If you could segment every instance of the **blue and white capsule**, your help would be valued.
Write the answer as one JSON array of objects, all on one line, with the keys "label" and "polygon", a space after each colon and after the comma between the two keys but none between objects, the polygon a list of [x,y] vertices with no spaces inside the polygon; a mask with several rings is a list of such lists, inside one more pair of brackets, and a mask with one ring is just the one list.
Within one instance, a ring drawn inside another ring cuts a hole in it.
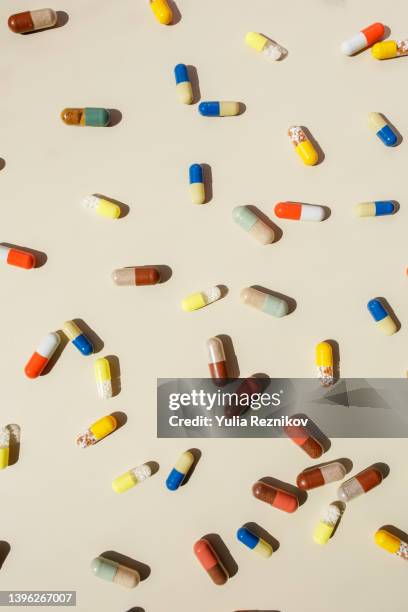
[{"label": "blue and white capsule", "polygon": [[167,488],[171,491],[177,490],[181,485],[186,477],[192,466],[194,462],[194,455],[189,451],[185,451],[179,458],[177,462],[167,478],[166,483]]},{"label": "blue and white capsule", "polygon": [[368,202],[362,203],[357,204],[355,208],[355,212],[358,217],[370,217],[392,215],[395,211],[395,205],[393,201],[376,201],[372,202]]},{"label": "blue and white capsule", "polygon": [[64,333],[77,349],[85,356],[89,356],[94,352],[94,348],[89,338],[85,335],[74,321],[68,321],[64,323],[63,328]]},{"label": "blue and white capsule", "polygon": [[375,322],[377,327],[386,335],[392,335],[397,332],[397,327],[395,322],[379,299],[373,299],[368,302],[368,308]]},{"label": "blue and white capsule", "polygon": [[237,532],[237,539],[247,547],[255,552],[263,558],[268,558],[272,555],[273,551],[272,546],[263,539],[256,535],[246,527],[241,527]]},{"label": "blue and white capsule", "polygon": [[381,113],[375,112],[371,112],[368,116],[369,127],[375,132],[378,137],[386,146],[391,147],[396,146],[398,142],[398,137],[397,135],[390,125],[385,119]]},{"label": "blue and white capsule", "polygon": [[199,205],[204,204],[206,200],[205,187],[203,169],[200,164],[192,164],[189,169],[190,194],[192,202]]},{"label": "blue and white capsule", "polygon": [[199,107],[199,111],[201,115],[208,117],[217,117],[234,116],[239,114],[240,110],[240,105],[238,102],[228,101],[208,101],[200,103]]},{"label": "blue and white capsule", "polygon": [[176,83],[176,88],[179,100],[183,104],[187,104],[189,105],[193,103],[193,96],[192,85],[189,77],[187,65],[183,64],[177,64],[174,70],[174,72]]}]

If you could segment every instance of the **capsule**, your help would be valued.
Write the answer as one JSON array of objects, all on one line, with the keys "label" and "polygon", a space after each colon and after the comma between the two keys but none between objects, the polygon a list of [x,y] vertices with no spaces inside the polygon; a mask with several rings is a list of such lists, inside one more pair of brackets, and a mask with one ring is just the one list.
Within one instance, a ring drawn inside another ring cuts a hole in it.
[{"label": "capsule", "polygon": [[209,368],[212,380],[213,379],[218,385],[225,384],[228,378],[226,358],[223,343],[221,339],[216,337],[212,337],[207,341],[207,345],[209,356]]},{"label": "capsule", "polygon": [[118,204],[105,198],[95,195],[87,195],[82,200],[82,204],[86,209],[95,210],[96,213],[106,218],[115,219],[119,218],[121,214],[121,210]]},{"label": "capsule", "polygon": [[193,96],[192,85],[189,76],[187,66],[184,64],[177,64],[174,70],[175,77],[176,83],[176,87],[179,100],[181,103],[189,105],[193,103]]},{"label": "capsule", "polygon": [[261,481],[258,481],[253,485],[252,490],[254,497],[276,508],[289,513],[295,512],[298,508],[298,500],[296,496],[290,492],[279,489],[271,485]]},{"label": "capsule", "polygon": [[382,481],[382,475],[380,471],[373,467],[371,467],[364,470],[342,484],[338,490],[338,497],[341,501],[348,502],[357,497],[369,491],[380,484]]},{"label": "capsule", "polygon": [[245,37],[245,41],[248,46],[252,48],[256,51],[265,55],[274,60],[279,60],[287,54],[286,50],[278,44],[261,34],[256,32],[248,32]]},{"label": "capsule", "polygon": [[10,247],[4,245],[0,245],[0,261],[4,262],[10,265],[26,269],[30,269],[34,268],[36,264],[36,260],[35,256],[31,253],[23,251]]},{"label": "capsule", "polygon": [[112,274],[112,278],[115,284],[119,286],[131,286],[154,285],[160,283],[160,273],[159,269],[153,266],[139,266],[137,267],[130,267],[114,270]]},{"label": "capsule", "polygon": [[70,125],[80,126],[103,127],[108,126],[110,119],[110,113],[108,109],[100,108],[84,107],[86,108],[65,108],[61,113],[61,118],[65,124]]},{"label": "capsule", "polygon": [[118,477],[112,482],[112,486],[113,490],[117,493],[122,493],[130,489],[149,478],[152,474],[152,470],[148,464],[144,464],[130,470],[124,474]]},{"label": "capsule", "polygon": [[248,305],[265,313],[279,318],[287,315],[289,310],[287,302],[282,299],[251,287],[241,290],[241,300],[244,304]]},{"label": "capsule", "polygon": [[294,426],[285,426],[284,430],[288,437],[298,446],[312,458],[319,458],[323,454],[324,450],[321,444],[313,437],[309,433],[305,428],[301,426]]},{"label": "capsule", "polygon": [[219,287],[215,286],[200,292],[194,293],[185,298],[182,302],[182,309],[187,312],[191,312],[202,308],[220,299],[221,295],[221,291]]},{"label": "capsule", "polygon": [[189,167],[189,172],[190,192],[192,203],[200,205],[205,203],[206,199],[204,178],[203,173],[203,167],[199,164],[194,164]]},{"label": "capsule", "polygon": [[333,350],[331,344],[328,342],[319,342],[316,347],[316,364],[318,372],[318,377],[322,386],[327,387],[333,385],[334,381],[334,365]]},{"label": "capsule", "polygon": [[391,201],[378,201],[374,202],[370,202],[362,203],[357,204],[355,208],[355,212],[358,217],[372,217],[379,216],[390,215],[394,214],[395,210],[395,204]]},{"label": "capsule", "polygon": [[374,58],[381,60],[389,59],[408,55],[408,39],[395,41],[393,40],[388,40],[381,42],[377,43],[372,47],[371,51]]},{"label": "capsule", "polygon": [[170,491],[174,491],[179,488],[186,477],[194,462],[194,455],[189,451],[185,451],[179,458],[174,467],[171,471],[166,481],[166,486]]},{"label": "capsule", "polygon": [[370,112],[368,116],[368,123],[371,130],[376,133],[378,137],[383,143],[386,146],[390,147],[395,146],[398,142],[398,137],[397,135],[391,126],[385,119],[381,113],[375,112]]},{"label": "capsule", "polygon": [[99,358],[95,361],[94,366],[95,376],[97,388],[97,392],[100,399],[108,399],[112,397],[112,380],[109,361],[105,358]]},{"label": "capsule", "polygon": [[228,101],[207,101],[199,104],[199,113],[204,116],[211,117],[215,117],[234,116],[239,114],[240,109],[240,105],[238,102]]},{"label": "capsule", "polygon": [[376,531],[374,538],[377,545],[382,548],[388,552],[397,556],[405,560],[408,560],[408,543],[384,529]]},{"label": "capsule", "polygon": [[268,225],[247,206],[238,206],[233,209],[232,214],[234,220],[241,228],[252,236],[259,242],[264,245],[273,243],[275,236],[274,230]]},{"label": "capsule", "polygon": [[373,299],[368,302],[368,309],[376,323],[376,326],[386,335],[392,335],[397,332],[397,327],[395,322],[383,305],[379,299]]},{"label": "capsule", "polygon": [[247,547],[255,552],[263,558],[268,558],[272,555],[273,551],[272,546],[263,539],[258,536],[248,529],[249,528],[242,527],[237,531],[237,539]]},{"label": "capsule", "polygon": [[311,166],[317,164],[318,160],[318,154],[312,142],[309,140],[304,131],[300,126],[293,126],[289,128],[288,133],[290,139],[295,148],[296,151],[304,163],[305,164]]},{"label": "capsule", "polygon": [[173,14],[171,9],[167,0],[149,0],[152,10],[156,18],[161,24],[166,25],[170,25],[173,20]]},{"label": "capsule", "polygon": [[82,448],[86,448],[93,445],[113,432],[117,427],[117,421],[113,415],[107,415],[91,425],[86,431],[78,435],[76,441],[78,446]]},{"label": "capsule", "polygon": [[26,365],[24,370],[27,377],[33,379],[38,377],[43,372],[53,355],[60,343],[60,337],[58,333],[53,332],[46,335],[40,343],[36,350]]},{"label": "capsule", "polygon": [[101,556],[93,559],[91,566],[93,572],[96,576],[109,582],[112,582],[128,588],[134,588],[140,583],[140,574],[135,570],[108,559]]},{"label": "capsule", "polygon": [[88,356],[92,354],[94,350],[94,348],[89,338],[85,335],[74,321],[66,321],[63,326],[63,330],[65,334],[72,343],[84,356]]},{"label": "capsule", "polygon": [[9,464],[9,456],[10,436],[10,432],[7,426],[0,428],[0,470],[7,468]]},{"label": "capsule", "polygon": [[314,531],[313,539],[317,544],[324,545],[328,543],[334,532],[339,520],[341,515],[341,510],[335,503],[331,503],[325,510],[321,518]]},{"label": "capsule", "polygon": [[319,467],[313,467],[305,470],[298,475],[297,480],[297,486],[303,490],[310,490],[343,479],[347,472],[343,464],[335,460],[334,462],[328,463]]},{"label": "capsule", "polygon": [[228,579],[228,574],[211,544],[205,539],[201,539],[194,544],[194,552],[201,565],[206,571],[214,583],[219,586],[224,585]]},{"label": "capsule", "polygon": [[57,23],[58,17],[56,12],[53,9],[48,8],[31,11],[28,11],[12,15],[8,20],[8,27],[12,32],[21,34],[54,27]]},{"label": "capsule", "polygon": [[385,29],[383,24],[378,22],[372,24],[361,31],[350,39],[342,43],[341,48],[342,53],[349,56],[353,55],[364,49],[368,48],[381,39],[384,35]]},{"label": "capsule", "polygon": [[277,217],[290,220],[303,221],[311,221],[320,222],[324,220],[326,215],[325,208],[322,206],[317,205],[303,204],[295,202],[278,202],[275,206],[274,210]]}]

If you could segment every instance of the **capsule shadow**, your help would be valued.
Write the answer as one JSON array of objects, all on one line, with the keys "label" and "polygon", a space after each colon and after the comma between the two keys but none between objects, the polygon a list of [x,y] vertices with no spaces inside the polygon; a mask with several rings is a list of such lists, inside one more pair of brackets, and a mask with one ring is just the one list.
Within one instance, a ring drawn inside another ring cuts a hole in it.
[{"label": "capsule shadow", "polygon": [[325,454],[330,448],[331,446],[331,441],[317,425],[307,414],[303,413],[297,413],[296,415],[292,415],[292,418],[308,419],[308,423],[305,429],[322,447]]},{"label": "capsule shadow", "polygon": [[153,267],[157,268],[159,272],[160,278],[159,284],[163,284],[167,282],[171,278],[173,273],[172,268],[166,265],[154,265]]},{"label": "capsule shadow", "polygon": [[301,128],[305,134],[306,138],[310,140],[316,151],[318,156],[318,160],[315,166],[319,165],[324,161],[325,157],[325,155],[320,145],[316,139],[313,136],[309,130],[309,129],[304,126],[301,126]]},{"label": "capsule shadow", "polygon": [[247,108],[245,103],[241,102],[238,102],[239,109],[238,114],[238,116],[243,115],[246,111]]},{"label": "capsule shadow", "polygon": [[107,196],[106,196],[102,194],[96,193],[92,195],[94,195],[97,197],[108,200],[110,202],[117,205],[118,206],[120,210],[120,214],[118,218],[121,219],[125,217],[129,214],[130,210],[130,207],[126,204],[122,202]]},{"label": "capsule shadow", "polygon": [[393,203],[394,209],[391,215],[395,215],[400,209],[400,204],[399,202],[395,200],[391,200],[392,205]]},{"label": "capsule shadow", "polygon": [[234,348],[232,340],[230,336],[226,334],[218,334],[216,337],[220,339],[223,345],[226,359],[227,367],[227,371],[230,383],[231,379],[239,378],[240,373],[239,366],[236,354]]},{"label": "capsule shadow", "polygon": [[396,527],[392,525],[385,525],[379,528],[382,530],[386,530],[387,531],[404,542],[408,542],[408,533],[407,533]]},{"label": "capsule shadow", "polygon": [[44,376],[50,373],[56,364],[65,348],[69,342],[69,340],[65,334],[62,330],[57,330],[56,332],[60,338],[60,342],[57,348],[51,358],[42,372],[40,376]]},{"label": "capsule shadow", "polygon": [[10,544],[6,541],[0,541],[0,570],[1,570],[11,550],[11,548]]},{"label": "capsule shadow", "polygon": [[397,331],[397,332],[400,331],[401,327],[401,323],[395,313],[395,312],[388,302],[384,297],[378,297],[374,299],[376,299],[380,302],[396,325]]},{"label": "capsule shadow", "polygon": [[107,109],[109,113],[109,122],[107,126],[105,127],[114,127],[121,123],[123,117],[121,111],[117,109]]},{"label": "capsule shadow", "polygon": [[390,472],[390,468],[388,464],[382,462],[379,462],[375,463],[368,467],[378,470],[380,472],[383,479],[387,478]]},{"label": "capsule shadow", "polygon": [[205,200],[204,204],[208,204],[213,198],[213,189],[212,170],[210,165],[206,163],[202,163],[201,166],[203,172],[203,176],[205,192]]},{"label": "capsule shadow", "polygon": [[182,16],[180,11],[174,0],[167,0],[173,15],[173,17],[172,21],[170,25],[176,25],[182,20]]},{"label": "capsule shadow", "polygon": [[194,459],[194,461],[186,476],[182,482],[180,486],[182,487],[186,485],[189,481],[195,471],[197,465],[201,458],[202,454],[200,449],[196,448],[191,448],[187,450],[193,455]]},{"label": "capsule shadow", "polygon": [[280,489],[293,495],[297,498],[299,507],[305,503],[308,498],[307,492],[300,489],[294,485],[279,480],[273,477],[266,476],[258,480],[275,488]]},{"label": "capsule shadow", "polygon": [[248,522],[243,525],[243,527],[248,529],[256,535],[266,541],[272,548],[273,552],[276,552],[280,546],[280,542],[275,538],[267,531],[256,523],[254,522]]},{"label": "capsule shadow", "polygon": [[288,307],[288,312],[286,316],[288,316],[294,312],[297,308],[297,304],[296,300],[286,295],[269,289],[259,285],[252,285],[251,288],[253,288],[264,293],[283,300],[287,303]]},{"label": "capsule shadow", "polygon": [[63,27],[68,23],[69,19],[69,14],[64,11],[56,11],[57,15],[57,22],[53,29],[55,29]]},{"label": "capsule shadow", "polygon": [[229,291],[227,286],[223,285],[217,285],[217,286],[221,293],[220,299],[222,299],[228,295]]},{"label": "capsule shadow", "polygon": [[117,425],[115,432],[116,431],[117,431],[123,427],[127,422],[127,414],[121,411],[117,411],[110,414],[115,418]]},{"label": "capsule shadow", "polygon": [[380,115],[384,120],[390,127],[395,134],[397,138],[397,142],[394,146],[394,148],[400,145],[403,141],[403,137],[402,135],[392,122],[387,118],[387,116],[382,113],[379,113]]},{"label": "capsule shadow", "polygon": [[20,452],[21,430],[20,426],[16,424],[8,424],[6,427],[9,432],[10,436],[9,443],[9,460],[8,464],[11,466],[17,463],[19,459]]},{"label": "capsule shadow", "polygon": [[260,209],[253,205],[247,205],[247,208],[251,211],[265,223],[269,227],[273,230],[275,235],[272,244],[279,242],[283,235],[281,228],[277,225],[264,213]]},{"label": "capsule shadow", "polygon": [[111,374],[112,398],[120,394],[121,388],[121,374],[119,358],[115,355],[109,355],[105,357],[109,364]]},{"label": "capsule shadow", "polygon": [[148,565],[129,557],[115,551],[105,551],[101,556],[114,562],[122,565],[138,572],[141,581],[145,580],[149,577],[151,573],[151,569]]},{"label": "capsule shadow", "polygon": [[188,74],[191,84],[193,95],[193,104],[198,103],[201,99],[201,94],[198,73],[196,67],[193,65],[187,65]]},{"label": "capsule shadow", "polygon": [[343,502],[337,500],[333,502],[332,501],[331,505],[336,506],[340,511],[340,515],[337,521],[333,531],[329,539],[333,538],[339,527],[344,513],[346,509],[346,504]]},{"label": "capsule shadow", "polygon": [[98,353],[104,348],[104,344],[101,338],[86,324],[84,320],[79,318],[76,318],[72,321],[77,324],[83,334],[85,334],[91,342],[93,346],[94,350],[94,354]]},{"label": "capsule shadow", "polygon": [[151,471],[151,476],[155,475],[158,471],[159,471],[160,467],[159,463],[155,461],[147,461],[146,463],[147,467],[148,465]]},{"label": "capsule shadow", "polygon": [[24,252],[32,254],[35,258],[36,262],[34,268],[39,268],[43,266],[47,261],[47,256],[44,252],[22,246],[24,247],[18,245],[5,242],[1,242],[0,246],[4,246],[8,248],[20,250]]},{"label": "capsule shadow", "polygon": [[4,169],[6,165],[6,160],[5,162],[4,158],[0,158],[0,171]]},{"label": "capsule shadow", "polygon": [[333,355],[333,370],[334,384],[339,381],[340,375],[340,353],[339,344],[335,339],[331,339],[324,340],[331,346]]},{"label": "capsule shadow", "polygon": [[137,608],[133,608],[127,611],[128,612],[145,612],[145,609],[138,607]]},{"label": "capsule shadow", "polygon": [[230,579],[237,574],[238,570],[238,566],[231,554],[228,548],[222,539],[219,534],[211,533],[204,536],[203,535],[203,539],[207,540],[214,549],[226,571]]}]

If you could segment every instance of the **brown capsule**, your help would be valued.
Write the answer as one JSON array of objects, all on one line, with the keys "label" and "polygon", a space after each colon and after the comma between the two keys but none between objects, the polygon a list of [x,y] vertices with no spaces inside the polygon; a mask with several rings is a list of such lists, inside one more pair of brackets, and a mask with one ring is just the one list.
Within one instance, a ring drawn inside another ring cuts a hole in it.
[{"label": "brown capsule", "polygon": [[226,583],[228,579],[228,574],[211,544],[206,539],[202,538],[194,544],[194,552],[202,567],[204,568],[215,584],[220,586]]},{"label": "brown capsule", "polygon": [[112,274],[112,278],[114,283],[120,286],[129,286],[134,285],[138,286],[143,285],[154,285],[160,283],[160,272],[157,267],[149,266],[142,266],[138,267],[131,267],[115,270]]},{"label": "brown capsule", "polygon": [[297,497],[291,493],[275,487],[262,481],[258,481],[253,485],[252,490],[254,496],[261,501],[267,503],[276,508],[289,513],[296,511],[299,505]]},{"label": "brown capsule", "polygon": [[8,20],[8,25],[11,31],[22,34],[25,33],[43,29],[51,28],[55,26],[58,18],[56,12],[51,9],[47,8],[33,11],[28,11],[12,15]]},{"label": "brown capsule", "polygon": [[321,457],[324,451],[323,447],[316,439],[312,437],[304,427],[298,426],[287,426],[283,428],[289,438],[313,459]]}]

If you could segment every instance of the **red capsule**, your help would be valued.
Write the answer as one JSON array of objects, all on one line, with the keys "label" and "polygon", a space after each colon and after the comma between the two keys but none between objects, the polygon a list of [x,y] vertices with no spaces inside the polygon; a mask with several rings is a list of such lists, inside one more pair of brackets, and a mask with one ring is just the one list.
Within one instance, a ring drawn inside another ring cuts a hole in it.
[{"label": "red capsule", "polygon": [[298,508],[299,503],[297,497],[293,494],[273,486],[262,481],[258,481],[253,485],[252,490],[254,497],[276,508],[289,513],[295,512]]},{"label": "red capsule", "polygon": [[201,565],[206,571],[214,583],[215,584],[220,586],[226,583],[228,579],[228,574],[211,544],[206,539],[202,538],[194,544],[194,552]]},{"label": "red capsule", "polygon": [[312,458],[319,458],[323,454],[324,450],[322,446],[316,439],[312,437],[304,427],[300,426],[287,426],[283,429],[290,439]]}]

